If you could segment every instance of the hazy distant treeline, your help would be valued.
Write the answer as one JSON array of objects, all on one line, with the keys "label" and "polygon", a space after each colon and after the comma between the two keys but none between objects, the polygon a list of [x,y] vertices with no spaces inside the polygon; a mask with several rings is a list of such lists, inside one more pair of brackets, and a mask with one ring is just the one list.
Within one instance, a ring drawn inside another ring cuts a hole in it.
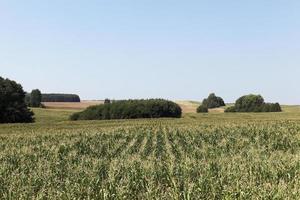
[{"label": "hazy distant treeline", "polygon": [[74,94],[42,94],[42,102],[80,102],[80,97],[78,95]]},{"label": "hazy distant treeline", "polygon": [[[52,93],[54,94],[42,94],[41,97],[41,102],[79,102],[81,101],[79,96],[75,94],[58,94]],[[26,102],[30,102],[32,97],[31,98],[32,94],[31,93],[27,93],[26,96]]]}]

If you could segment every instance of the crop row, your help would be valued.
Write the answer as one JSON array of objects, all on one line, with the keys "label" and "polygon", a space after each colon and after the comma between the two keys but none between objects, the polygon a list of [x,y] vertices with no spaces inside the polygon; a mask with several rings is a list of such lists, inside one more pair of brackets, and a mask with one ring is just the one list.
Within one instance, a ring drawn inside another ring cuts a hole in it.
[{"label": "crop row", "polygon": [[300,138],[299,125],[293,122],[256,124],[229,124],[219,125],[205,124],[201,126],[189,124],[175,126],[171,123],[153,123],[149,124],[117,128],[101,127],[97,129],[86,127],[75,130],[62,130],[58,133],[54,134],[36,132],[25,135],[1,135],[0,150],[0,199],[35,199],[46,198],[69,199],[154,199],[240,199],[259,198],[297,199],[300,195]]}]

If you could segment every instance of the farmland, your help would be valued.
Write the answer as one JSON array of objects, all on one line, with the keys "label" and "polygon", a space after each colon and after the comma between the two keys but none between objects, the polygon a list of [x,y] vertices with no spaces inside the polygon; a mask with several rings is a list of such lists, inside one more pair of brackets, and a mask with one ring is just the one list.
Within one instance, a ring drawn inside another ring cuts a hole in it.
[{"label": "farmland", "polygon": [[185,113],[182,119],[154,119],[95,121],[84,121],[70,122],[67,117],[77,110],[42,109],[34,109],[36,116],[36,124],[8,124],[0,125],[0,199],[43,199],[47,198],[56,199],[299,199],[300,193],[300,110],[298,106],[283,106],[284,112],[280,113],[221,113],[217,112],[206,114]]},{"label": "farmland", "polygon": [[86,101],[76,102],[43,102],[43,104],[46,108],[51,109],[80,109],[78,110],[84,109],[90,106],[101,104],[105,103],[103,102],[105,101],[88,101],[84,100]]},{"label": "farmland", "polygon": [[[43,102],[43,104],[46,108],[51,109],[75,109],[73,110],[79,109],[79,110],[87,108],[89,106],[97,105],[99,104],[103,104],[104,102],[103,100],[99,100],[91,101],[84,100],[80,102]],[[183,113],[195,113],[197,108],[200,104],[199,102],[191,101],[186,101],[180,100],[182,101],[176,101],[176,102],[182,109]]]}]

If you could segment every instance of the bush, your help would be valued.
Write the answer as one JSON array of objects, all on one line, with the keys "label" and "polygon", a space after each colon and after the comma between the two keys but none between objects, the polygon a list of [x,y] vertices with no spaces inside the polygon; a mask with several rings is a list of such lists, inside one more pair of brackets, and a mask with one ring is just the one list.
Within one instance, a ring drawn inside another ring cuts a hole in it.
[{"label": "bush", "polygon": [[223,111],[226,112],[236,112],[235,106],[231,106],[227,108]]},{"label": "bush", "polygon": [[251,95],[246,95],[239,98],[236,102],[234,107],[230,107],[225,110],[225,112],[280,112],[282,111],[280,106],[279,103],[266,103],[265,104],[264,99],[261,95],[257,95],[249,94]]},{"label": "bush", "polygon": [[70,116],[70,120],[75,121],[79,119],[80,113],[75,113]]},{"label": "bush", "polygon": [[207,98],[202,101],[202,105],[208,108],[217,108],[223,106],[225,106],[225,102],[224,101],[221,97],[217,97],[214,93],[212,93],[207,97],[209,98]]},{"label": "bush", "polygon": [[246,95],[241,97],[237,100],[235,104],[236,110],[238,112],[257,112],[262,109],[264,102],[264,100],[262,96],[261,95],[257,95],[249,94],[251,95]]},{"label": "bush", "polygon": [[80,102],[80,97],[78,95],[72,94],[42,94],[42,102]]},{"label": "bush", "polygon": [[282,110],[280,105],[278,104],[280,103],[266,103],[262,105],[260,109],[257,110],[260,110],[256,112],[281,112]]},{"label": "bush", "polygon": [[34,90],[32,90],[30,98],[30,106],[33,107],[41,107],[42,95],[40,91],[41,90],[36,89]]},{"label": "bush", "polygon": [[197,113],[208,113],[208,108],[206,106],[202,105],[200,105],[197,109]]},{"label": "bush", "polygon": [[104,104],[110,104],[111,103],[110,99],[105,99],[104,102]]},{"label": "bush", "polygon": [[282,109],[279,103],[275,103],[271,104],[271,112],[282,112]]},{"label": "bush", "polygon": [[21,85],[16,83],[15,81],[12,81],[8,79],[4,79],[0,76],[0,123],[29,123],[34,121],[33,116],[35,114],[28,109],[26,104],[25,101],[25,93]]},{"label": "bush", "polygon": [[87,109],[81,112],[73,114],[70,118],[70,120],[96,120],[117,119],[124,119],[147,118],[151,118],[170,117],[177,118],[181,117],[182,112],[180,107],[176,103],[169,101],[161,99],[151,99],[147,100],[128,100],[114,101],[109,104],[105,104],[88,107]]}]

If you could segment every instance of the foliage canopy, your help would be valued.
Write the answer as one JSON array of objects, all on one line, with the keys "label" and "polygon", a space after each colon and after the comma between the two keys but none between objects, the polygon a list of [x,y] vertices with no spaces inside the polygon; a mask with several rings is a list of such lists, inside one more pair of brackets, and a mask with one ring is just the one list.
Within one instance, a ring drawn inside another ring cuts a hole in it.
[{"label": "foliage canopy", "polygon": [[14,81],[0,77],[0,123],[27,123],[32,122],[34,121],[33,116],[33,112],[32,112],[28,109],[26,104],[25,101],[25,93],[21,85],[17,83]]},{"label": "foliage canopy", "polygon": [[197,113],[207,113],[208,111],[208,109],[222,107],[220,106],[225,106],[225,104],[224,100],[220,97],[217,96],[213,93],[211,93],[208,97],[208,98],[203,99],[202,104],[203,105],[200,105],[197,109]]},{"label": "foliage canopy", "polygon": [[280,112],[282,111],[281,107],[279,103],[265,103],[264,99],[261,95],[257,95],[252,94],[248,95],[243,96],[236,100],[235,106],[230,107],[225,110],[225,112]]},{"label": "foliage canopy", "polygon": [[92,106],[81,112],[73,114],[70,118],[72,120],[96,120],[117,119],[124,119],[147,118],[152,118],[169,117],[180,118],[182,113],[181,109],[176,103],[169,101],[161,99],[150,99],[148,100],[129,100],[113,101],[112,103],[99,105],[95,106]]},{"label": "foliage canopy", "polygon": [[197,109],[197,113],[208,113],[208,108],[204,105],[200,105]]},{"label": "foliage canopy", "polygon": [[202,105],[208,108],[217,108],[223,106],[225,106],[225,104],[224,100],[220,97],[217,96],[213,93],[212,93],[207,97],[209,98],[205,98],[202,102]]},{"label": "foliage canopy", "polygon": [[39,107],[41,106],[42,96],[41,91],[38,89],[34,89],[36,90],[32,90],[30,97],[30,106],[33,107]]}]

